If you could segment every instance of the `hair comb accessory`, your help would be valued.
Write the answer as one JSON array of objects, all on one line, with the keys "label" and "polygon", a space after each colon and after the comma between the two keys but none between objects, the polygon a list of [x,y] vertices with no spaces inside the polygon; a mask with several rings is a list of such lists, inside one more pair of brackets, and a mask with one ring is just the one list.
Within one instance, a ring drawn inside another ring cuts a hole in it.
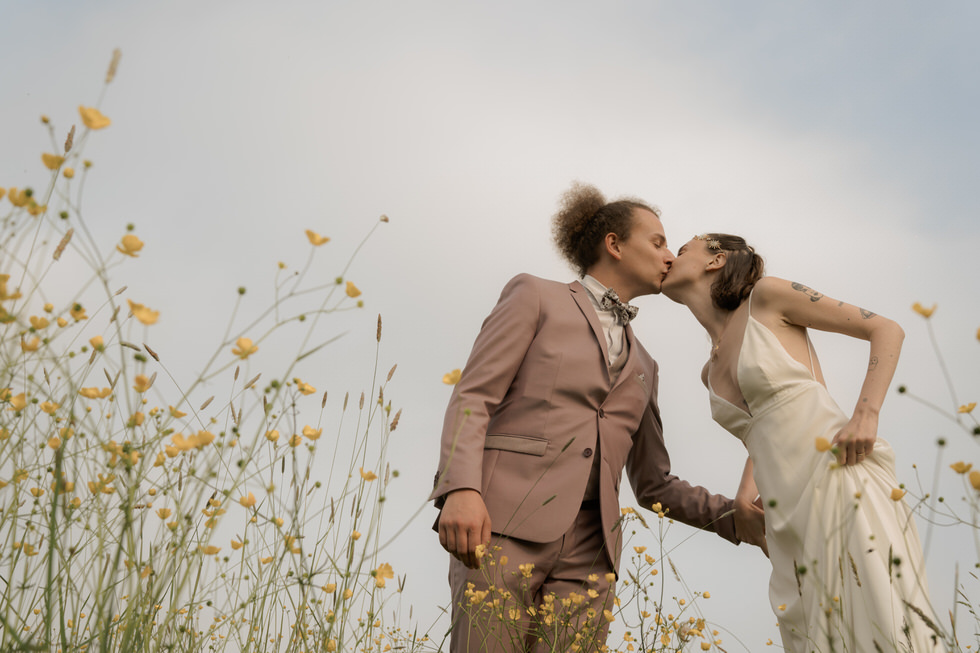
[{"label": "hair comb accessory", "polygon": [[705,241],[708,249],[713,250],[721,250],[721,246],[718,240],[709,238],[708,234],[700,234],[692,237],[697,240]]}]

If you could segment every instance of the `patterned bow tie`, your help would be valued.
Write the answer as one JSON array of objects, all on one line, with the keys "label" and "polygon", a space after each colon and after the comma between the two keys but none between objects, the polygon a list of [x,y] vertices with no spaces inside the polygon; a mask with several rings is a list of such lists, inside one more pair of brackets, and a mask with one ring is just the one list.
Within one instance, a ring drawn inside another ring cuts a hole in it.
[{"label": "patterned bow tie", "polygon": [[637,316],[638,311],[637,307],[627,304],[621,301],[617,293],[612,289],[607,289],[600,301],[600,307],[605,310],[612,310],[618,317],[621,323],[625,325]]}]

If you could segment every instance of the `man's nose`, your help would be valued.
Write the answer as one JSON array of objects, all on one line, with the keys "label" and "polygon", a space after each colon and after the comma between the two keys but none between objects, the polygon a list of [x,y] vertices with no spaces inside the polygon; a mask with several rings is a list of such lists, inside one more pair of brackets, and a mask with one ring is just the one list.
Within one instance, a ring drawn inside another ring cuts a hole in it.
[{"label": "man's nose", "polygon": [[668,249],[667,251],[666,249],[666,255],[665,262],[670,266],[676,258],[674,254]]}]

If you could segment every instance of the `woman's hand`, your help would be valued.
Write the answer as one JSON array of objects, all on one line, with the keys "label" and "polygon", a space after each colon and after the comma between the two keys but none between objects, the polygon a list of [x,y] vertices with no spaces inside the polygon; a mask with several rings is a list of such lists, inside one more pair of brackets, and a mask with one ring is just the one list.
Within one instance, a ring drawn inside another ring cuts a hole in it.
[{"label": "woman's hand", "polygon": [[734,517],[737,537],[740,541],[760,547],[767,557],[769,556],[765,534],[765,528],[764,513],[761,498],[757,498],[752,501],[736,496],[734,503]]},{"label": "woman's hand", "polygon": [[833,439],[832,443],[837,449],[837,460],[841,466],[854,465],[864,461],[867,455],[871,455],[877,436],[878,419],[875,413],[854,414],[846,426],[838,432]]}]

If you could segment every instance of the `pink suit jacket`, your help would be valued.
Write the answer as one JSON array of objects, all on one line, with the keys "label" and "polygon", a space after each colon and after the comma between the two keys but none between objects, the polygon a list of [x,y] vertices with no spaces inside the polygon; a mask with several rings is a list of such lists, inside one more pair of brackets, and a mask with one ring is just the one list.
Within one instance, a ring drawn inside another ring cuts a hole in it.
[{"label": "pink suit jacket", "polygon": [[673,519],[712,531],[737,544],[730,500],[672,476],[657,402],[658,366],[626,326],[630,355],[615,384],[610,379],[606,341],[588,293],[579,282],[561,283],[521,274],[507,283],[495,308],[485,320],[447,410],[441,441],[441,457],[432,498],[440,508],[447,492],[467,488],[482,492],[494,533],[535,542],[554,542],[570,527],[581,505],[595,454],[600,456],[599,500],[607,555],[616,570],[621,548],[619,486],[625,468],[639,505],[648,508],[659,501]]}]

